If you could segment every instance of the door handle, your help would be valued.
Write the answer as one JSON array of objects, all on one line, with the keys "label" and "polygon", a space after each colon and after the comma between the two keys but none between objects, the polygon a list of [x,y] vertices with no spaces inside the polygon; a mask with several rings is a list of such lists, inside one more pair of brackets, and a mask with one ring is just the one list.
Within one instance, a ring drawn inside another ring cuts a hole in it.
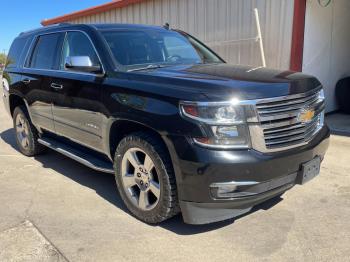
[{"label": "door handle", "polygon": [[63,89],[63,85],[58,84],[54,83],[51,83],[51,88],[56,89],[54,90],[59,90]]},{"label": "door handle", "polygon": [[26,78],[27,79],[23,79],[22,82],[23,83],[27,85],[28,84],[32,81],[31,80]]}]

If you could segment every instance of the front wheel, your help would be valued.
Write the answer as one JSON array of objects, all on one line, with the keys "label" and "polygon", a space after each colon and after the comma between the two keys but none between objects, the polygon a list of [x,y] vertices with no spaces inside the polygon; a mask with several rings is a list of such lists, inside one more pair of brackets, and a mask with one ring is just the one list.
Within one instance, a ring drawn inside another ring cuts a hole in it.
[{"label": "front wheel", "polygon": [[173,216],[179,212],[175,177],[169,155],[162,143],[157,137],[144,133],[138,132],[125,137],[119,144],[116,151],[114,164],[116,181],[119,192],[125,204],[134,216],[147,223],[158,223],[167,219]]}]

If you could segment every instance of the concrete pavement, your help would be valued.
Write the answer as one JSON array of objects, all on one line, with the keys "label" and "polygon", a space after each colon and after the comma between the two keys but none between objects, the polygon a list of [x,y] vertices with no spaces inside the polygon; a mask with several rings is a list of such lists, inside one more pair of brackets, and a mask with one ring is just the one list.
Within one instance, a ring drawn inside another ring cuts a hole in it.
[{"label": "concrete pavement", "polygon": [[[18,152],[15,143],[11,120],[0,103],[0,261],[28,261],[28,254],[42,254],[43,256],[29,256],[31,261],[203,261],[350,261],[350,137],[332,136],[330,149],[323,163],[320,176],[303,186],[297,186],[283,195],[282,199],[271,201],[261,205],[249,214],[238,219],[209,225],[199,226],[185,225],[179,216],[157,226],[146,225],[128,214],[117,192],[113,176],[93,171],[57,153],[50,151],[40,157],[28,158]],[[42,253],[33,251],[40,249]]]}]

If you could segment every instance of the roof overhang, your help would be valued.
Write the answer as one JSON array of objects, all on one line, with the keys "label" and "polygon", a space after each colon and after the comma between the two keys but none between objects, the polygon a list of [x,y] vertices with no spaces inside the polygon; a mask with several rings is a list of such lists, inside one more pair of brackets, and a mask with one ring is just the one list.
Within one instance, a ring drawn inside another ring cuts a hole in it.
[{"label": "roof overhang", "polygon": [[120,8],[133,4],[145,1],[147,0],[116,0],[111,2],[85,9],[75,12],[64,15],[49,19],[46,19],[40,22],[44,26],[60,23],[66,22],[72,20],[82,17],[92,15],[103,12],[118,8]]}]

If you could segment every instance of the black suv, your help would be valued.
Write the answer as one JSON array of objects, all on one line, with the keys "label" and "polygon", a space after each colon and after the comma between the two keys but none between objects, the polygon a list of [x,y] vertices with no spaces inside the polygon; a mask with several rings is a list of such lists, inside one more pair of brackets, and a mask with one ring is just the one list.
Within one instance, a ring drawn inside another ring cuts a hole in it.
[{"label": "black suv", "polygon": [[171,217],[181,211],[185,223],[200,224],[232,218],[248,211],[255,205],[273,197],[281,195],[296,184],[303,184],[318,174],[321,162],[328,146],[329,131],[324,122],[324,97],[321,83],[314,77],[290,71],[281,71],[257,67],[228,65],[217,55],[197,39],[182,31],[153,26],[115,24],[81,25],[60,24],[20,34],[13,42],[4,74],[8,87],[4,87],[4,99],[6,107],[13,119],[18,148],[24,155],[31,156],[41,153],[47,146],[94,169],[113,174],[121,197],[133,215],[148,223],[158,223]]}]

